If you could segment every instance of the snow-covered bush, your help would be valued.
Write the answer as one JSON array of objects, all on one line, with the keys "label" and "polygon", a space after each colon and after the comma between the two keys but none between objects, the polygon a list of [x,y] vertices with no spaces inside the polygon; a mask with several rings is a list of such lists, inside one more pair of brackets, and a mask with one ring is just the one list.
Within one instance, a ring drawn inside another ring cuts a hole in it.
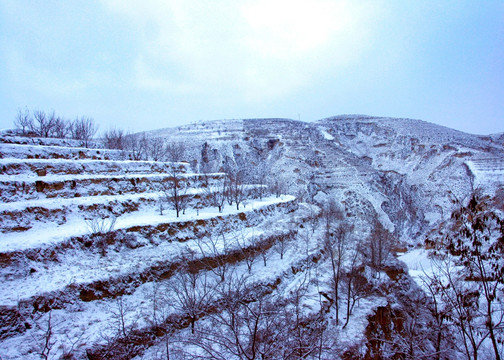
[{"label": "snow-covered bush", "polygon": [[97,213],[94,217],[85,220],[89,230],[93,234],[103,234],[108,233],[114,230],[115,225],[117,218],[114,214],[107,215],[99,214]]}]

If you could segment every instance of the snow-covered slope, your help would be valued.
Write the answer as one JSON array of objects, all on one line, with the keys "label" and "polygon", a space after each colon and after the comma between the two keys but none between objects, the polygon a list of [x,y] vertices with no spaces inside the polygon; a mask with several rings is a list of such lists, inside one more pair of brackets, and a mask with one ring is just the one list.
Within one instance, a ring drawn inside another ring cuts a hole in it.
[{"label": "snow-covered slope", "polygon": [[[343,208],[343,217],[352,230],[350,237],[356,247],[369,237],[378,221],[406,246],[422,244],[425,235],[451,215],[454,198],[462,200],[478,186],[498,199],[504,198],[504,153],[501,135],[475,136],[417,120],[345,115],[309,123],[286,119],[217,120],[144,133],[148,137],[159,137],[186,145],[186,162],[177,163],[130,160],[124,151],[102,149],[96,142],[91,149],[69,141],[0,136],[0,277],[3,287],[0,293],[0,358],[5,359],[35,359],[48,354],[46,339],[52,347],[51,358],[110,358],[158,358],[169,328],[182,345],[190,334],[188,318],[174,303],[174,294],[164,302],[161,327],[155,308],[159,289],[173,289],[183,269],[194,275],[203,273],[210,283],[218,282],[217,267],[226,267],[228,277],[247,278],[247,290],[261,288],[276,292],[282,304],[303,290],[302,312],[313,329],[322,324],[327,348],[326,358],[367,358],[373,329],[384,313],[399,314],[408,297],[397,300],[397,293],[415,292],[415,285],[397,262],[373,276],[365,264],[357,270],[369,289],[353,311],[350,326],[335,325],[331,294],[331,269],[324,241],[326,234],[319,208],[332,198]],[[235,203],[220,212],[209,202],[209,190],[222,183],[227,164],[232,163],[246,170],[249,195],[237,211]],[[167,196],[160,185],[172,182],[174,168],[190,206],[178,219],[173,209],[159,208],[159,199]],[[269,184],[285,195],[264,197],[258,190]],[[218,310],[224,299],[215,297],[204,314]],[[201,329],[213,325],[208,317],[201,319]],[[258,291],[242,303],[258,301]]]},{"label": "snow-covered slope", "polygon": [[[31,139],[5,137],[0,145],[0,224],[0,275],[2,286],[0,293],[0,358],[5,359],[37,359],[44,351],[44,330],[50,325],[54,330],[51,342],[60,346],[51,358],[61,356],[72,347],[71,353],[77,358],[84,358],[87,350],[104,345],[104,335],[110,328],[111,309],[118,298],[134,303],[138,310],[146,306],[145,289],[169,279],[177,268],[184,267],[188,258],[193,267],[201,268],[205,258],[217,257],[233,263],[243,257],[242,252],[252,253],[262,246],[269,250],[278,237],[292,236],[290,226],[284,218],[286,212],[298,217],[306,216],[297,211],[295,197],[287,195],[258,198],[257,185],[251,184],[244,187],[247,197],[239,206],[224,206],[222,213],[208,201],[209,190],[224,178],[222,173],[195,174],[186,162],[176,163],[124,160],[125,154],[114,150],[81,148],[58,140],[44,140],[39,144],[29,144]],[[173,181],[174,176],[178,177],[179,195],[188,198],[188,208],[177,218],[167,202],[160,211],[160,201],[168,196],[162,185]],[[275,278],[299,258],[294,257],[280,262],[279,272],[268,274]],[[205,241],[212,241],[220,253],[202,252],[200,244]],[[226,234],[218,237],[214,233]]]},{"label": "snow-covered slope", "polygon": [[[308,123],[286,119],[253,119],[205,122],[146,133],[150,136],[160,136],[172,141],[182,141],[191,146],[193,159],[201,159],[201,152],[205,143],[217,167],[227,158],[245,158],[254,165],[265,164],[275,178],[283,181],[291,192],[301,196],[335,197],[346,206],[348,212],[359,216],[376,217],[390,230],[395,230],[400,237],[409,242],[415,242],[422,234],[451,213],[453,197],[463,200],[474,188],[478,186],[493,194],[502,188],[504,147],[496,141],[497,137],[487,138],[465,133],[419,120],[383,118],[360,115],[343,115]],[[309,191],[310,183],[316,184]],[[310,194],[314,187],[317,194]]]},{"label": "snow-covered slope", "polygon": [[386,174],[394,173],[403,178],[416,202],[415,206],[423,211],[430,227],[451,212],[451,204],[454,197],[462,201],[477,186],[492,194],[501,189],[503,180],[499,175],[503,173],[504,147],[479,137],[418,120],[381,118],[360,116],[342,116],[322,120],[316,123],[334,136],[347,151],[369,160],[374,168]]}]

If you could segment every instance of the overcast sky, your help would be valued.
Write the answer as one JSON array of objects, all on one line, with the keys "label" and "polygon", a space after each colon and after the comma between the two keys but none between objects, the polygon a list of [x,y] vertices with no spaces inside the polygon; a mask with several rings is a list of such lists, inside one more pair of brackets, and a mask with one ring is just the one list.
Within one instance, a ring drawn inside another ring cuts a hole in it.
[{"label": "overcast sky", "polygon": [[471,133],[486,134],[504,131],[504,1],[394,0],[351,1],[329,0],[137,0],[0,0],[0,128],[10,127],[18,108],[53,110],[68,118],[83,115],[93,116],[103,130],[116,126],[132,131],[148,130],[213,119],[281,117],[310,121],[340,114],[361,114],[422,119]]}]

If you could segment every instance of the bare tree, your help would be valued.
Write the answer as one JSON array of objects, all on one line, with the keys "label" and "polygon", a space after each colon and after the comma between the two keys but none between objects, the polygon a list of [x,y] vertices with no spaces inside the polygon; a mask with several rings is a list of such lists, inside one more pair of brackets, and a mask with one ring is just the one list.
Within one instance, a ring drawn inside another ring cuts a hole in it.
[{"label": "bare tree", "polygon": [[189,192],[188,182],[187,181],[182,183],[183,184],[179,192],[179,208],[183,215],[185,215],[185,212],[191,202],[191,196]]},{"label": "bare tree", "polygon": [[46,114],[44,111],[38,110],[33,111],[33,119],[28,109],[23,110],[19,110],[14,121],[14,125],[21,130],[23,135],[31,133],[37,136],[47,138],[49,137],[64,138],[70,135],[71,139],[84,140],[85,147],[95,134],[98,128],[93,119],[86,117],[72,121],[66,120],[65,118],[56,115],[55,111]]},{"label": "bare tree", "polygon": [[253,294],[239,283],[242,279],[230,277],[227,281],[232,285],[226,287],[227,291],[223,300],[222,311],[209,315],[209,323],[199,329],[197,338],[194,342],[210,359],[239,359],[247,360],[281,358],[281,351],[285,334],[288,330],[282,321],[281,312],[281,307],[269,297],[259,293]]},{"label": "bare tree", "polygon": [[212,170],[213,170],[212,166],[208,160],[208,154],[207,156],[208,146],[206,142],[204,148],[203,146],[201,163],[200,170],[203,175],[203,182],[202,186],[205,196],[209,201],[211,206],[214,206],[218,208],[219,212],[222,212],[226,199],[227,183],[225,178],[220,177],[215,180],[213,185],[211,181],[213,177]]},{"label": "bare tree", "polygon": [[239,210],[239,206],[246,197],[245,187],[244,180],[244,174],[241,170],[229,176],[229,191],[231,198],[236,204],[236,209]]},{"label": "bare tree", "polygon": [[340,297],[339,290],[340,284],[343,274],[343,265],[347,255],[349,243],[349,235],[353,230],[353,226],[350,224],[345,222],[339,224],[336,228],[327,230],[324,241],[324,251],[328,254],[332,272],[332,277],[331,279],[333,290],[336,318],[336,324],[339,324],[339,303]]},{"label": "bare tree", "polygon": [[131,359],[136,349],[128,343],[137,327],[140,314],[131,303],[129,305],[121,295],[108,304],[109,321],[106,322],[105,326],[100,332],[101,337],[105,340],[106,344],[100,351],[99,358],[122,359]]},{"label": "bare tree", "polygon": [[162,291],[159,282],[156,281],[152,283],[152,287],[149,294],[148,298],[151,303],[151,307],[150,307],[149,311],[144,314],[144,317],[148,323],[150,323],[152,327],[157,328],[161,323],[164,319],[164,315],[162,310],[163,306],[160,304],[162,303],[161,298]]},{"label": "bare tree", "polygon": [[[189,190],[186,182],[182,181],[177,172],[179,170],[173,170],[170,179],[161,183],[161,189],[164,194],[159,198],[160,204],[160,211],[161,215],[165,207],[163,203],[168,203],[176,212],[176,217],[179,217],[181,212],[184,214],[190,202],[191,198],[188,192]],[[178,165],[174,164],[170,166],[174,167]]]},{"label": "bare tree", "polygon": [[233,195],[231,181],[230,176],[229,178],[228,173],[226,173],[226,176],[224,180],[225,192],[225,197],[228,204],[230,207],[233,203]]},{"label": "bare tree", "polygon": [[57,122],[57,117],[55,112],[54,110],[49,113],[48,113],[46,117],[47,121],[47,131],[44,135],[44,137],[56,137],[55,133]]},{"label": "bare tree", "polygon": [[324,317],[324,312],[311,312],[305,305],[305,300],[309,293],[309,288],[311,280],[311,273],[309,270],[302,273],[297,284],[290,289],[289,294],[281,304],[283,309],[282,320],[288,330],[284,336],[285,338],[283,346],[283,359],[321,359],[325,349],[325,358],[329,358],[329,347],[324,347],[324,334],[327,326],[327,322]]},{"label": "bare tree", "polygon": [[126,146],[126,135],[124,131],[124,130],[116,128],[110,128],[105,132],[103,136],[104,146],[109,149],[112,149],[125,150]]},{"label": "bare tree", "polygon": [[370,235],[366,240],[364,246],[360,247],[360,249],[368,265],[378,274],[382,270],[384,265],[388,259],[396,242],[396,241],[392,233],[385,229],[379,220],[375,219],[371,226],[373,226]]},{"label": "bare tree", "polygon": [[46,113],[40,110],[36,110],[33,114],[34,120],[34,128],[32,129],[38,136],[43,137],[49,137],[54,127],[54,121],[55,119],[54,112],[47,117]]},{"label": "bare tree", "polygon": [[226,227],[222,226],[213,233],[206,237],[199,239],[197,243],[202,256],[202,261],[207,269],[214,273],[219,278],[222,283],[225,280],[230,266],[226,260],[225,256],[231,248],[230,240],[227,236],[228,229]]},{"label": "bare tree", "polygon": [[100,209],[92,212],[90,217],[85,218],[86,224],[92,235],[93,243],[100,252],[103,257],[107,254],[107,249],[109,240],[113,239],[114,235],[113,231],[116,223],[117,217],[115,214],[110,211],[104,209]]},{"label": "bare tree", "polygon": [[161,215],[163,215],[163,213],[166,208],[166,204],[169,204],[170,200],[167,196],[165,192],[163,190],[163,193],[158,197],[157,201],[159,213]]},{"label": "bare tree", "polygon": [[[347,259],[350,246],[350,236],[354,228],[353,224],[351,224],[343,219],[343,212],[338,205],[335,200],[331,198],[323,207],[322,216],[325,222],[325,232],[323,241],[324,251],[327,255],[332,269],[331,285],[333,293],[335,309],[335,317],[336,325],[340,324],[339,323],[340,286],[344,273],[344,265]],[[347,300],[347,322],[350,313],[349,300]],[[353,257],[352,261],[356,261]],[[349,289],[351,289],[351,282],[350,285]]]},{"label": "bare tree", "polygon": [[219,286],[218,291],[221,306],[219,312],[209,314],[207,319],[198,329],[197,336],[189,341],[203,351],[202,358],[221,359],[242,359],[246,360],[265,359],[295,359],[322,358],[322,338],[326,322],[315,313],[315,320],[305,311],[304,300],[307,293],[309,276],[305,274],[305,280],[294,286],[288,294],[281,294],[276,291],[272,293],[267,287],[251,285],[246,277],[232,274]]},{"label": "bare tree", "polygon": [[166,148],[167,156],[167,160],[174,163],[183,161],[186,154],[186,148],[185,144],[181,142],[176,142],[178,143],[172,143],[167,145]]},{"label": "bare tree", "polygon": [[159,137],[153,137],[146,140],[147,156],[149,160],[156,161],[164,161],[167,157],[167,147],[165,146],[165,142],[163,138]]},{"label": "bare tree", "polygon": [[281,195],[286,193],[286,185],[284,179],[277,177],[279,176],[273,176],[275,177],[270,177],[268,180],[268,184],[270,192],[276,196],[277,198]]},{"label": "bare tree", "polygon": [[54,120],[54,127],[52,132],[55,138],[64,138],[68,135],[70,130],[69,125],[69,121],[68,121],[63,118],[59,116],[56,116]]},{"label": "bare tree", "polygon": [[85,219],[86,224],[88,228],[92,234],[105,234],[110,232],[114,230],[115,224],[118,217],[110,211],[104,210],[97,210],[92,212],[91,217]]},{"label": "bare tree", "polygon": [[34,126],[33,119],[31,118],[29,110],[26,107],[24,111],[20,109],[19,109],[14,121],[14,126],[15,124],[16,128],[22,131],[22,135],[27,135],[29,131],[34,129]]},{"label": "bare tree", "polygon": [[177,175],[172,178],[160,183],[160,190],[164,193],[159,197],[160,211],[161,216],[165,208],[164,203],[168,204],[174,209],[176,213],[176,217],[179,217],[182,210],[182,206],[181,181]]},{"label": "bare tree", "polygon": [[36,330],[40,333],[36,335],[32,335],[34,341],[38,349],[37,350],[38,354],[44,359],[49,359],[50,352],[56,343],[54,339],[54,326],[52,320],[52,310],[50,310],[48,314],[47,321],[44,323],[36,323]]},{"label": "bare tree", "polygon": [[326,233],[331,230],[335,223],[343,220],[344,219],[342,210],[335,200],[331,198],[323,205],[321,214],[325,222]]},{"label": "bare tree", "polygon": [[132,327],[128,326],[126,318],[129,311],[131,311],[131,307],[127,306],[122,297],[118,297],[115,301],[115,307],[110,310],[113,316],[113,320],[115,323],[117,333],[122,337],[125,338],[129,335]]},{"label": "bare tree", "polygon": [[129,154],[131,160],[145,160],[147,155],[146,154],[145,140],[141,135],[137,134],[127,134],[124,138],[124,148]]},{"label": "bare tree", "polygon": [[258,186],[257,190],[259,194],[259,198],[262,199],[266,192],[268,188],[267,184],[271,173],[271,167],[267,164],[265,160],[261,160],[256,163],[251,165],[254,167],[254,183]]},{"label": "bare tree", "polygon": [[183,194],[181,194],[181,190],[187,189],[188,186],[182,185],[181,177],[183,166],[179,163],[183,160],[186,148],[182,143],[175,143],[171,144],[168,144],[166,148],[167,154],[167,160],[171,162],[169,166],[169,173],[170,177],[167,182],[163,183],[163,189],[162,189],[169,198],[176,212],[176,216],[179,217],[180,211],[182,211],[183,203]]},{"label": "bare tree", "polygon": [[280,259],[282,259],[290,244],[290,242],[295,234],[295,232],[291,230],[286,234],[281,234],[277,236],[276,241],[273,247],[277,252],[280,256]]},{"label": "bare tree", "polygon": [[236,239],[236,243],[243,257],[248,270],[248,273],[251,274],[253,265],[257,258],[255,251],[251,247],[251,242],[250,237],[254,242],[254,236],[253,231],[250,236],[247,236],[245,227],[240,227],[240,230]]},{"label": "bare tree", "polygon": [[204,184],[203,188],[205,196],[208,199],[211,206],[215,206],[219,210],[220,214],[223,210],[226,199],[226,178],[220,178],[216,179],[213,185],[210,181],[210,174],[204,174]]},{"label": "bare tree", "polygon": [[259,237],[258,243],[260,244],[258,249],[261,257],[263,261],[263,264],[266,268],[267,264],[267,261],[270,256],[270,252],[268,251],[270,247],[269,244],[266,243],[262,237],[260,239]]},{"label": "bare tree", "polygon": [[348,324],[354,307],[357,301],[365,296],[372,289],[366,278],[362,272],[363,269],[359,266],[359,258],[360,252],[358,248],[354,247],[349,253],[346,264],[347,268],[343,275],[343,279],[346,289],[346,319],[343,328],[345,328]]},{"label": "bare tree", "polygon": [[75,358],[74,354],[75,348],[80,346],[86,343],[87,337],[83,335],[85,335],[85,331],[81,328],[77,335],[78,336],[73,336],[65,330],[64,330],[65,339],[59,347],[62,353],[59,359],[64,360],[70,360]]},{"label": "bare tree", "polygon": [[98,129],[98,127],[92,118],[83,116],[79,119],[75,119],[72,126],[72,138],[77,140],[81,140],[84,142],[84,146],[87,147],[90,140],[92,140]]},{"label": "bare tree", "polygon": [[231,159],[227,158],[224,164],[224,170],[227,175],[227,190],[226,192],[228,199],[229,206],[235,201],[237,211],[239,210],[239,206],[242,201],[246,199],[245,184],[246,175],[245,162],[241,166]]},{"label": "bare tree", "polygon": [[171,280],[168,286],[169,301],[174,305],[176,310],[188,318],[191,324],[191,331],[194,335],[195,329],[195,324],[198,318],[206,314],[213,300],[215,292],[215,285],[209,280],[206,271],[198,272],[187,269],[181,269]]}]

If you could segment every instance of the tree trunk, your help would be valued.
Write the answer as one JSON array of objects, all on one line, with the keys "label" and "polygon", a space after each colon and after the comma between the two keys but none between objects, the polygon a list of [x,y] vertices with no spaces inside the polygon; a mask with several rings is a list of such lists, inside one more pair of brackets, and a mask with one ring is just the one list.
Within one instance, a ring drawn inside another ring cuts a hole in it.
[{"label": "tree trunk", "polygon": [[349,322],[350,313],[351,305],[350,307],[351,289],[352,284],[351,286],[352,281],[350,277],[348,283],[347,297],[347,301],[346,316],[346,320],[344,326],[343,324],[343,329],[347,326]]},{"label": "tree trunk", "polygon": [[436,345],[435,348],[436,356],[436,360],[440,360],[441,349],[442,333],[442,325],[443,321],[442,318],[439,322],[439,327],[437,335]]},{"label": "tree trunk", "polygon": [[492,319],[491,318],[491,314],[487,319],[487,326],[489,330],[489,333],[494,351],[496,360],[501,360],[501,358],[499,352],[498,345],[495,337]]},{"label": "tree trunk", "polygon": [[331,262],[333,274],[334,288],[334,290],[333,288],[335,300],[334,298],[336,325],[340,324],[339,323],[339,317],[338,290],[338,280],[336,268],[335,259],[334,254],[332,249],[330,249]]}]

